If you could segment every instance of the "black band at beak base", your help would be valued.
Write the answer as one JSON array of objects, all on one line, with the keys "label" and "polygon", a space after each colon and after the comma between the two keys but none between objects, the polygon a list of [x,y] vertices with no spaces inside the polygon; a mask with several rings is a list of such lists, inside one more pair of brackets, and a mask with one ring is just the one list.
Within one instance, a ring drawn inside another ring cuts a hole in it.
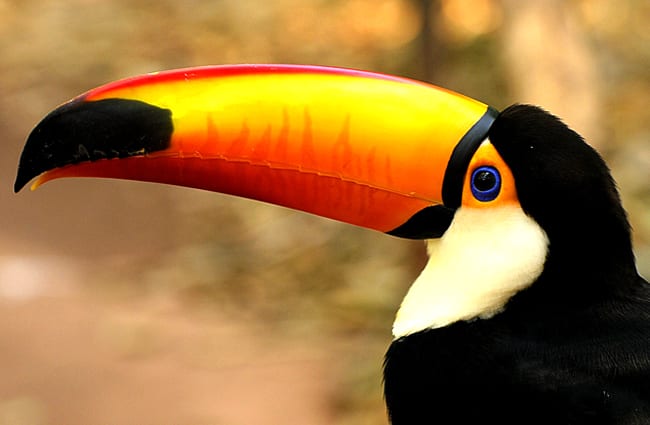
[{"label": "black band at beak base", "polygon": [[463,137],[455,147],[448,163],[443,181],[442,194],[442,199],[445,207],[455,210],[455,209],[461,206],[464,177],[472,157],[480,145],[487,137],[489,130],[499,114],[499,111],[489,106],[487,111]]},{"label": "black band at beak base", "polygon": [[447,208],[442,205],[432,205],[421,210],[414,214],[408,221],[396,228],[386,233],[393,236],[409,239],[416,239],[421,240],[438,238],[442,236],[451,224],[454,214],[454,210]]}]

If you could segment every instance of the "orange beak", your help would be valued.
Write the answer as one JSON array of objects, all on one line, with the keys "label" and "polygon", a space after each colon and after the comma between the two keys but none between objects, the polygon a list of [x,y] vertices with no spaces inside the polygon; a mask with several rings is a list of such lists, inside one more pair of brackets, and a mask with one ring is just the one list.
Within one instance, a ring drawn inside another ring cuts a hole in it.
[{"label": "orange beak", "polygon": [[60,177],[110,177],[181,185],[265,201],[403,237],[418,238],[438,237],[445,231],[459,205],[467,165],[497,115],[496,111],[484,104],[440,88],[407,79],[359,71],[334,68],[282,65],[250,65],[197,68],[164,72],[124,80],[94,89],[54,110],[31,132],[21,157],[15,187],[16,192],[38,175],[33,187]]}]

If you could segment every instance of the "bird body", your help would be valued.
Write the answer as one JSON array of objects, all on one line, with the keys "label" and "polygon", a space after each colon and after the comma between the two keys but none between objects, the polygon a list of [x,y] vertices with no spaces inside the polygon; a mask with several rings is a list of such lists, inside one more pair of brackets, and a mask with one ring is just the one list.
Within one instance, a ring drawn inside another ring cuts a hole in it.
[{"label": "bird body", "polygon": [[425,330],[396,340],[390,345],[385,362],[385,397],[393,425],[438,423],[443,424],[502,423],[550,424],[615,424],[636,425],[647,424],[650,417],[650,374],[647,303],[648,291],[635,300],[626,298],[604,301],[597,305],[569,310],[556,308],[530,310],[528,301],[513,299],[505,311],[487,320],[460,321],[445,327]]}]

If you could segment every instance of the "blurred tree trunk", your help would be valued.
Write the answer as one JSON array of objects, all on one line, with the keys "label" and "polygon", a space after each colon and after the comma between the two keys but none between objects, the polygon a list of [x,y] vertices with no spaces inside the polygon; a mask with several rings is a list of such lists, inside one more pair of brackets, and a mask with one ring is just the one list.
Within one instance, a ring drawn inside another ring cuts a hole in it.
[{"label": "blurred tree trunk", "polygon": [[445,60],[445,53],[446,49],[444,44],[438,37],[439,32],[434,30],[435,18],[439,13],[440,5],[440,0],[412,0],[415,6],[418,10],[422,20],[421,28],[417,37],[414,41],[417,47],[415,48],[416,56],[414,62],[418,74],[414,76],[422,81],[435,82],[437,79],[437,71],[440,67],[439,64]]},{"label": "blurred tree trunk", "polygon": [[511,0],[501,0],[504,11],[504,19],[501,39],[504,65],[514,100],[520,103],[531,103],[539,105],[562,118],[569,125],[581,134],[591,144],[597,147],[602,146],[603,140],[601,120],[602,108],[602,99],[598,82],[600,78],[598,65],[588,43],[585,31],[580,27],[580,20],[575,2],[562,0],[531,1]]}]

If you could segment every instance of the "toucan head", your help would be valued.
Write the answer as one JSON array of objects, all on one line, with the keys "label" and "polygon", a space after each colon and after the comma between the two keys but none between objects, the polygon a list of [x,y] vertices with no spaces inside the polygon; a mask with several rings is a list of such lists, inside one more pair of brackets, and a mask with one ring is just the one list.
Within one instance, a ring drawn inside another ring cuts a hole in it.
[{"label": "toucan head", "polygon": [[[558,225],[558,216],[569,214],[576,203],[602,198],[602,205],[590,202],[577,209],[575,225],[586,211],[600,217],[600,210],[619,204],[609,173],[597,154],[559,120],[538,108],[518,105],[499,113],[485,104],[422,82],[375,73],[328,67],[281,65],[248,65],[193,68],[157,73],[119,81],[92,90],[55,109],[34,128],[21,155],[15,186],[16,192],[37,176],[33,187],[60,177],[110,177],[180,185],[246,197],[293,208],[401,237],[430,240],[431,260],[403,302],[394,331],[397,337],[429,327],[443,326],[455,320],[497,314],[512,295],[531,284],[542,272],[551,245],[572,235],[572,225]],[[600,180],[610,180],[606,191],[594,184]],[[583,217],[588,222],[598,226],[598,220]],[[481,281],[470,288],[467,281]]]}]

